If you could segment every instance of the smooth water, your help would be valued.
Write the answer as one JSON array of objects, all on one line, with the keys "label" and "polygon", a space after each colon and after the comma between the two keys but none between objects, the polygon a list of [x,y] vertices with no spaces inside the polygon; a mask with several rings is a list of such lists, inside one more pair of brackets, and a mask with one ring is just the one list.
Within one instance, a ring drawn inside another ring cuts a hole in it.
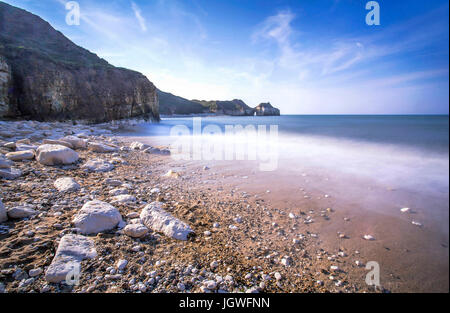
[{"label": "smooth water", "polygon": [[[331,173],[343,173],[368,178],[392,188],[405,188],[448,198],[449,178],[449,116],[341,116],[328,116],[289,115],[272,117],[201,117],[201,126],[216,125],[225,133],[225,125],[266,125],[269,131],[269,125],[278,125],[278,137],[267,139],[268,148],[277,152],[278,166],[295,170],[307,167],[327,170]],[[148,136],[156,138],[164,138],[163,143],[171,145],[176,139],[168,137],[172,128],[177,125],[185,125],[192,133],[193,125],[193,117],[164,119],[158,124],[145,124],[139,129],[138,136]],[[230,145],[232,141],[230,136],[223,135],[208,136],[209,140]]]}]

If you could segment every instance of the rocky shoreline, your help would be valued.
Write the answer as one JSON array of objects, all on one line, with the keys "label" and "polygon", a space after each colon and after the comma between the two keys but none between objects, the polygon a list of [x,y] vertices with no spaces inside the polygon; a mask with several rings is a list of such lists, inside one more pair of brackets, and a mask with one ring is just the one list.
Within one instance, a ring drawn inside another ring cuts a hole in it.
[{"label": "rocky shoreline", "polygon": [[[0,122],[0,292],[16,293],[29,292],[301,292],[370,292],[377,291],[363,283],[364,265],[359,259],[358,251],[324,251],[315,242],[318,235],[301,229],[315,218],[333,216],[333,211],[290,213],[267,205],[258,195],[251,195],[221,184],[220,177],[209,168],[189,165],[174,169],[167,147],[154,147],[138,142],[131,142],[118,135],[121,127],[115,124],[87,125],[67,123]],[[361,281],[352,279],[350,273],[356,271],[363,275]],[[70,281],[78,275],[68,275],[79,267],[79,280]]]}]

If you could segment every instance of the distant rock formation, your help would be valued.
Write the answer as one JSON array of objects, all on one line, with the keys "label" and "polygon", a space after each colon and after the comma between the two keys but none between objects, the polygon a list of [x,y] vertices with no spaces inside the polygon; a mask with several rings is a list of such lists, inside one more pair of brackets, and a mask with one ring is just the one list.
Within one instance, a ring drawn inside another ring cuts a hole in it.
[{"label": "distant rock formation", "polygon": [[158,99],[155,86],[142,74],[129,70],[115,67],[91,52],[76,45],[41,18],[26,11],[0,2],[0,118],[26,118],[40,120],[55,120],[82,119],[99,122],[135,117],[143,117],[147,119],[159,120]]},{"label": "distant rock formation", "polygon": [[215,100],[213,101],[195,100],[191,101],[199,103],[209,110],[209,113],[213,113],[219,115],[243,116],[249,116],[253,115],[253,109],[251,108],[240,99],[236,99],[229,101],[219,101]]},{"label": "distant rock formation", "polygon": [[275,108],[269,103],[261,103],[254,109],[255,111],[255,115],[260,116],[279,116],[280,114],[280,110],[276,108]]},{"label": "distant rock formation", "polygon": [[221,101],[215,100],[211,101],[199,100],[190,100],[168,93],[158,90],[159,106],[160,113],[166,115],[194,115],[198,114],[219,115],[242,116],[265,115],[280,115],[280,111],[269,104],[260,104],[258,107],[254,108],[249,107],[244,101],[237,99],[229,101]]}]

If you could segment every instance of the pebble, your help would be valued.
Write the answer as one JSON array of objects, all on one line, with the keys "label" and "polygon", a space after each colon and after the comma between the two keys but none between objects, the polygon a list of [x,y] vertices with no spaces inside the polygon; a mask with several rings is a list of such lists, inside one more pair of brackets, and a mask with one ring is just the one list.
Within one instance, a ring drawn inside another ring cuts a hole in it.
[{"label": "pebble", "polygon": [[118,261],[116,266],[118,270],[122,270],[125,269],[126,265],[127,267],[128,261],[126,260],[122,259]]}]

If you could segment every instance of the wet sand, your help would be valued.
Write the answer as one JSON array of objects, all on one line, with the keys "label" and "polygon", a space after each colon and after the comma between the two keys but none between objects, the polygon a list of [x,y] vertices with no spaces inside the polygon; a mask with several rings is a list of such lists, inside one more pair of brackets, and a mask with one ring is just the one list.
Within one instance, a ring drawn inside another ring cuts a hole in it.
[{"label": "wet sand", "polygon": [[[281,164],[275,172],[260,172],[257,161],[176,161],[170,160],[168,165],[183,172],[195,172],[207,177],[203,188],[201,183],[198,187],[217,192],[217,188],[226,188],[253,198],[264,200],[264,204],[270,212],[282,212],[281,216],[269,218],[286,234],[287,239],[274,243],[281,248],[292,247],[292,240],[300,234],[307,235],[311,233],[319,235],[307,247],[308,253],[314,254],[322,249],[336,256],[340,250],[349,255],[345,258],[346,272],[350,281],[365,289],[365,278],[369,270],[355,265],[356,259],[365,264],[370,261],[376,261],[380,266],[380,281],[383,288],[392,292],[449,292],[448,215],[448,194],[441,197],[427,196],[405,189],[393,189],[368,178],[363,178],[341,173],[337,177],[335,172],[319,168],[291,168],[289,163]],[[314,222],[307,224],[300,222],[294,223],[287,215],[292,212],[297,216],[311,216]],[[129,138],[129,140],[138,139],[142,142],[155,143],[168,143],[168,138],[138,138]],[[363,240],[365,233],[375,237],[374,241]],[[400,208],[411,207],[411,213],[401,213]],[[205,166],[210,168],[206,174],[199,170]],[[413,225],[411,221],[419,221],[423,226]],[[327,208],[333,209],[331,214],[324,214]],[[345,239],[339,238],[338,233],[345,233]]]}]

